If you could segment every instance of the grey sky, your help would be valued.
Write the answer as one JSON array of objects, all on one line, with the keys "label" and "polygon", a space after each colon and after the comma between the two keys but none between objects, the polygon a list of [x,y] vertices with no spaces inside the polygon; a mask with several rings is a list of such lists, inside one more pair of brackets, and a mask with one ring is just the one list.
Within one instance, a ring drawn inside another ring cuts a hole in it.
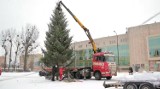
[{"label": "grey sky", "polygon": [[[90,31],[92,35],[93,38],[97,38],[115,35],[114,30],[119,34],[122,34],[126,32],[126,28],[134,26],[139,25],[150,17],[159,12],[160,12],[160,0],[62,0],[64,3],[78,18]],[[13,28],[19,30],[21,30],[27,23],[32,24],[37,26],[40,32],[40,36],[39,41],[42,46],[43,46],[43,42],[45,38],[45,33],[48,29],[47,25],[50,21],[51,13],[52,15],[52,10],[54,10],[56,3],[56,2],[60,0],[0,0],[0,30],[4,30],[9,28]],[[88,38],[80,27],[63,7],[63,11],[65,12],[67,20],[68,20],[68,28],[71,29],[70,34],[71,36],[75,36],[73,38],[74,43],[76,41],[88,40]],[[148,23],[152,23],[156,21],[159,22],[160,20],[160,15],[148,22]]]}]

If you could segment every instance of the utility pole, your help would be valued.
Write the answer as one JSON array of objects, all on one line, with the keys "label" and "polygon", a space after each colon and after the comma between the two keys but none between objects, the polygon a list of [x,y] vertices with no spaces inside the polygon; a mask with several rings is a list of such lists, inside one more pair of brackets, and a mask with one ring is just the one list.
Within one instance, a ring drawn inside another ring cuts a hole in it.
[{"label": "utility pole", "polygon": [[116,34],[117,40],[117,54],[118,64],[117,62],[118,66],[117,64],[118,68],[118,71],[120,71],[119,66],[119,47],[118,40],[118,36],[116,32],[116,31],[113,32]]},{"label": "utility pole", "polygon": [[76,53],[75,46],[76,42],[74,42],[74,50],[75,62],[75,68],[76,66]]}]

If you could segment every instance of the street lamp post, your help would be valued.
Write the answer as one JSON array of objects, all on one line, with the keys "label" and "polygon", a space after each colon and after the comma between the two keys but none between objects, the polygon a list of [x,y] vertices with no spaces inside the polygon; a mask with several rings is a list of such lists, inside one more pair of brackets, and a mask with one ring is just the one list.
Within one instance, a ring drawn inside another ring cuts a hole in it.
[{"label": "street lamp post", "polygon": [[116,32],[116,31],[113,32],[116,34],[117,40],[117,52],[118,64],[118,72],[119,70],[119,51],[118,40],[118,36]]},{"label": "street lamp post", "polygon": [[76,57],[75,46],[76,42],[74,42],[74,50],[75,62],[75,68],[76,66]]}]

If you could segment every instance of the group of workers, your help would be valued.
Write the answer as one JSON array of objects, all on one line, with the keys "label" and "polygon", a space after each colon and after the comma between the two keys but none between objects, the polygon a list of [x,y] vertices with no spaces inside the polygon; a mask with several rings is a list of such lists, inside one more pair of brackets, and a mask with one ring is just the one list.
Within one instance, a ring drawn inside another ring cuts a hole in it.
[{"label": "group of workers", "polygon": [[[61,66],[58,68],[57,65],[55,65],[52,67],[52,81],[55,81],[55,77],[57,73],[59,74],[59,79],[60,79],[60,81],[63,80],[63,73],[65,71],[65,68],[63,66]],[[59,72],[59,73],[58,72]],[[58,79],[58,78],[57,78]]]}]

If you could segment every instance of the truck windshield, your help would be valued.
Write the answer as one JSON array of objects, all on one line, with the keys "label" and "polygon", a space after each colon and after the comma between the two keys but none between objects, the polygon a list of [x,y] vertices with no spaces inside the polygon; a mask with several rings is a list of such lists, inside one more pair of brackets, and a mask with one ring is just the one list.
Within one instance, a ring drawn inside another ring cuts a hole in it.
[{"label": "truck windshield", "polygon": [[108,62],[114,62],[114,56],[105,56],[105,61]]},{"label": "truck windshield", "polygon": [[115,56],[98,56],[94,58],[98,61],[109,62],[115,62],[114,57]]}]

